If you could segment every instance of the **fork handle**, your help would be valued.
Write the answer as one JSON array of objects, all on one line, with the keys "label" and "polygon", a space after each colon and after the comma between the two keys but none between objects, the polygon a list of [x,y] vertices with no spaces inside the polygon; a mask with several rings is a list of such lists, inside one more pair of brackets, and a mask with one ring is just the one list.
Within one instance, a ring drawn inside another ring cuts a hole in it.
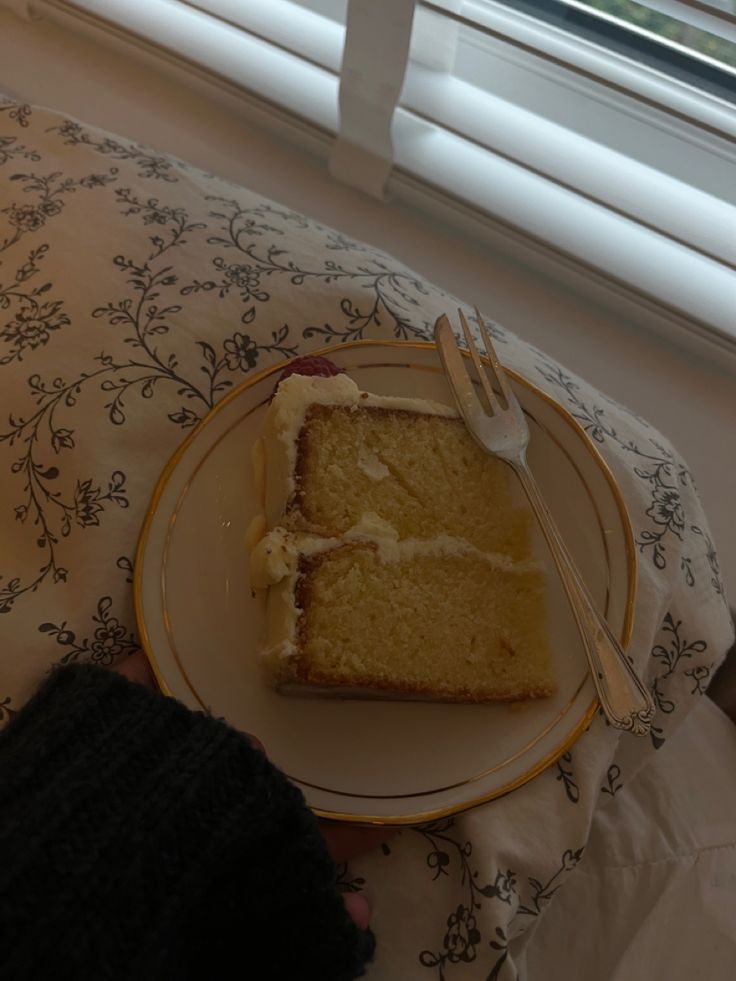
[{"label": "fork handle", "polygon": [[581,636],[600,703],[608,721],[616,728],[641,736],[649,733],[655,709],[652,697],[633,669],[603,616],[597,609],[572,559],[542,496],[525,459],[508,460],[517,474],[527,497],[538,519],[558,570]]}]

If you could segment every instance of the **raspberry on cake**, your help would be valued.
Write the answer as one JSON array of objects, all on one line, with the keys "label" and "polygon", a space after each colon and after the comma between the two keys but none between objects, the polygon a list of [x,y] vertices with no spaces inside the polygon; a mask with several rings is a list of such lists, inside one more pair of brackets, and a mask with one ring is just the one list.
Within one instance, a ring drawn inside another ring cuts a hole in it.
[{"label": "raspberry on cake", "polygon": [[287,378],[294,374],[309,376],[330,377],[344,373],[341,369],[330,360],[322,356],[306,355],[293,359],[281,372],[277,386]]},{"label": "raspberry on cake", "polygon": [[529,511],[513,504],[509,468],[480,450],[453,409],[438,403],[362,393],[349,377],[293,374],[282,380],[267,414],[259,454],[264,492],[265,534],[251,551],[251,577],[254,588],[267,588],[267,642],[261,656],[273,685],[286,693],[463,701],[513,700],[550,695],[555,690],[545,624],[543,573],[531,556]]}]

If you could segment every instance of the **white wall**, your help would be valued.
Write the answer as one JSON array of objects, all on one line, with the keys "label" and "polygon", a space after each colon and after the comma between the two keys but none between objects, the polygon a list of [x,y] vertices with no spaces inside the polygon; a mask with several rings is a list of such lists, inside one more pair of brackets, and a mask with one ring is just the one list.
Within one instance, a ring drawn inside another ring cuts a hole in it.
[{"label": "white wall", "polygon": [[708,363],[663,341],[651,328],[661,327],[651,315],[595,288],[575,293],[560,282],[404,206],[380,203],[331,181],[321,161],[274,138],[237,113],[118,54],[42,22],[29,23],[0,10],[0,89],[162,149],[264,194],[390,252],[428,278],[491,313],[495,319],[554,356],[602,390],[651,421],[669,437],[689,461],[707,511],[731,596],[736,596],[736,534],[733,529],[736,498],[736,380],[732,365]]}]

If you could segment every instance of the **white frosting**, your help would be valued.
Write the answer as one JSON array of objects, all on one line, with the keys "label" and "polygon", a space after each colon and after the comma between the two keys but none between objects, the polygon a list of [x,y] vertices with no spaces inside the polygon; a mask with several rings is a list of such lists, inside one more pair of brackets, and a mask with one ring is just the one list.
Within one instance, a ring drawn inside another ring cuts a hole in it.
[{"label": "white frosting", "polygon": [[264,589],[279,582],[290,574],[298,556],[289,535],[282,528],[277,528],[263,536],[252,549],[250,556],[250,577],[252,587],[256,589]]},{"label": "white frosting", "polygon": [[336,538],[324,538],[308,534],[291,532],[279,526],[265,534],[252,549],[250,556],[250,569],[251,585],[256,589],[264,589],[280,582],[285,578],[295,575],[300,556],[309,556],[338,547],[342,543]]},{"label": "white frosting", "polygon": [[440,534],[431,539],[412,538],[400,540],[395,529],[376,514],[368,512],[340,538],[326,538],[303,533],[293,533],[279,526],[266,534],[251,551],[251,585],[257,589],[268,588],[296,575],[300,556],[307,557],[351,543],[371,545],[382,563],[391,564],[425,556],[443,556],[472,557],[487,564],[497,570],[514,574],[521,574],[541,569],[540,563],[535,560],[515,561],[510,557],[501,553],[484,552],[461,538]]},{"label": "white frosting", "polygon": [[344,538],[350,541],[371,541],[376,543],[379,547],[392,545],[398,542],[398,533],[392,525],[373,511],[362,513],[360,520],[345,533]]},{"label": "white frosting", "polygon": [[266,604],[266,634],[269,644],[261,653],[262,660],[269,665],[273,675],[277,678],[279,662],[297,653],[295,642],[300,611],[296,604],[296,588],[300,558],[340,546],[338,539],[296,534],[278,526],[265,535],[253,548],[250,555],[250,575],[252,587],[256,589],[268,589]]},{"label": "white frosting", "polygon": [[457,418],[457,412],[450,406],[434,401],[394,396],[379,396],[361,391],[356,383],[345,374],[330,377],[295,375],[290,376],[280,383],[277,393],[269,409],[269,414],[275,419],[275,428],[280,434],[289,431],[298,433],[303,423],[305,413],[311,405],[321,404],[359,407],[370,406]]},{"label": "white frosting", "polygon": [[359,468],[372,480],[378,482],[390,475],[390,470],[379,458],[376,454],[364,448],[360,448],[357,464]]},{"label": "white frosting", "polygon": [[266,521],[264,512],[258,512],[251,520],[245,533],[245,543],[246,549],[250,552],[263,537],[266,531]]}]

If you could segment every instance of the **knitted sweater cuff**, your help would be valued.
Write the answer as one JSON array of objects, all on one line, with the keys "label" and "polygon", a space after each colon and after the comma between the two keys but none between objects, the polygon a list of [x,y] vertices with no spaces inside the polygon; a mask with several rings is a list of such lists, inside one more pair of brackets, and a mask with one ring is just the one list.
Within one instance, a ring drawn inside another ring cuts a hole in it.
[{"label": "knitted sweater cuff", "polygon": [[347,981],[360,975],[373,950],[373,937],[355,927],[335,889],[335,871],[317,826],[300,793],[244,736],[221,722],[100,668],[74,666],[58,669],[0,735],[0,933],[4,978],[176,979],[235,976],[270,981]]}]

